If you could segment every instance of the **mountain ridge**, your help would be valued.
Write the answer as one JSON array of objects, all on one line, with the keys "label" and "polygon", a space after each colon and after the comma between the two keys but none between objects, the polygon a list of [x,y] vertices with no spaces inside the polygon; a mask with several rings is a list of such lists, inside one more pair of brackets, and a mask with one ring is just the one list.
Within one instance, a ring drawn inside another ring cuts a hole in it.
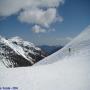
[{"label": "mountain ridge", "polygon": [[6,64],[7,67],[15,67],[24,66],[28,66],[32,65],[41,59],[45,57],[45,54],[41,52],[44,52],[39,48],[34,45],[34,44],[27,41],[25,41],[19,37],[14,37],[10,39],[2,38],[4,37],[0,36],[0,51],[1,49],[0,54],[0,58],[4,59],[2,60],[4,64]]}]

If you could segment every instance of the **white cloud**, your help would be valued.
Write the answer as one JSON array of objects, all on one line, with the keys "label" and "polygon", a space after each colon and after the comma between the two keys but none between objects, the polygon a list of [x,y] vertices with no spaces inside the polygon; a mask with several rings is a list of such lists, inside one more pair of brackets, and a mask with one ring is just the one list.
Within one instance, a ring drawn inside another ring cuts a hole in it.
[{"label": "white cloud", "polygon": [[47,30],[42,28],[38,25],[35,25],[32,29],[33,34],[34,33],[38,33],[36,34],[41,33],[45,33],[46,31]]},{"label": "white cloud", "polygon": [[[57,7],[63,3],[64,3],[64,0],[0,0],[0,16],[3,17],[7,17],[12,15],[17,14],[18,18],[19,21],[30,24],[34,24],[35,26],[33,28],[33,32],[38,33],[42,32],[46,32],[46,29],[40,28],[42,27],[47,28],[49,29],[51,24],[57,21],[58,21],[62,22],[63,20],[63,18],[62,17],[57,15]],[[37,26],[38,25],[40,26]]]},{"label": "white cloud", "polygon": [[51,32],[55,32],[56,30],[54,28],[50,29],[51,28],[47,29],[43,28],[42,27],[38,25],[34,25],[32,28],[32,32],[37,34],[38,33],[42,33]]},{"label": "white cloud", "polygon": [[58,7],[62,2],[63,4],[64,0],[0,0],[0,16],[9,16],[15,14],[21,10],[26,8],[37,7],[42,7],[40,8],[44,7],[49,8],[54,7]]},{"label": "white cloud", "polygon": [[26,11],[21,12],[19,17],[17,18],[22,22],[30,23],[34,24],[38,24],[45,27],[49,27],[50,25],[51,24],[55,21],[56,17],[56,8],[50,8],[46,10],[34,8],[35,9],[24,10]]}]

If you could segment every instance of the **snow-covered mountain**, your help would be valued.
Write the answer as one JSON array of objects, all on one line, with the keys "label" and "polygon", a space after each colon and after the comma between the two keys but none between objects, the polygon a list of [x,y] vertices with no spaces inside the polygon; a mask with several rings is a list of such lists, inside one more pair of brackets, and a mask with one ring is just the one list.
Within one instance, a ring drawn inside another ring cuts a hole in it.
[{"label": "snow-covered mountain", "polygon": [[10,39],[7,39],[0,36],[0,62],[1,62],[7,67],[13,67],[28,66],[33,65],[35,63],[45,57],[45,55],[43,51],[39,48],[34,45],[34,44],[27,41],[25,41],[19,37],[14,37]]},{"label": "snow-covered mountain", "polygon": [[[11,69],[0,69],[0,87],[2,88],[4,85],[5,87],[7,86],[11,88],[12,89],[14,87],[18,88],[20,90],[90,90],[90,35],[90,26],[84,31],[65,47],[61,50],[46,58],[39,62],[37,66],[27,67]],[[71,48],[71,52],[69,52],[68,48]],[[48,61],[45,61],[46,60]],[[56,63],[53,63],[54,62]],[[44,64],[46,65],[43,65]]]}]

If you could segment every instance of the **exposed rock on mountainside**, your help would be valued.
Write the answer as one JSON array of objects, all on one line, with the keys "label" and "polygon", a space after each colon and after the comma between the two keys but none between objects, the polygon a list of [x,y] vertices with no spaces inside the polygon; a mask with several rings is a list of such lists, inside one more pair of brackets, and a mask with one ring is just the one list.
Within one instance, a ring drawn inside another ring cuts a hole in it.
[{"label": "exposed rock on mountainside", "polygon": [[34,44],[27,41],[25,41],[22,39],[18,37],[14,37],[10,39],[6,39],[0,36],[0,61],[4,63],[3,64],[7,67],[17,67],[26,66],[30,66],[42,59],[46,56],[44,52],[39,48],[34,45]]}]

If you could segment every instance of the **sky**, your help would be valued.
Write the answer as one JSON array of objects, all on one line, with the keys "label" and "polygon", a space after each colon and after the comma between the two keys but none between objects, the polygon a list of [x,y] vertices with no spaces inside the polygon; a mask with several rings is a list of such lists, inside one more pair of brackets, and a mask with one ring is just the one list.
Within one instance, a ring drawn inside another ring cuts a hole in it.
[{"label": "sky", "polygon": [[0,0],[0,35],[8,38],[16,36],[18,36],[24,39],[36,44],[37,45],[59,45],[64,44],[70,41],[87,27],[90,25],[90,0]]}]

